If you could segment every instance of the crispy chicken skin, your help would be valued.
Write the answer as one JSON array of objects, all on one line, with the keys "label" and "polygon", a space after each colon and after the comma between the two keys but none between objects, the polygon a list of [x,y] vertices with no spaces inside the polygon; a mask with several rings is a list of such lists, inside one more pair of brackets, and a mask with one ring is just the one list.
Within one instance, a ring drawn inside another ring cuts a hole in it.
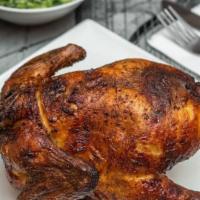
[{"label": "crispy chicken skin", "polygon": [[200,84],[195,82],[193,78],[182,72],[169,66],[140,59],[127,59],[110,64],[94,70],[68,73],[60,76],[53,76],[56,71],[65,66],[69,66],[75,62],[83,59],[87,53],[80,47],[72,43],[64,47],[42,55],[30,61],[16,71],[5,84],[2,90],[0,109],[0,136],[1,152],[7,171],[10,182],[21,191],[18,200],[146,200],[200,200],[200,193],[189,190],[175,184],[166,177],[165,172],[179,162],[189,158],[199,149],[200,141]]}]

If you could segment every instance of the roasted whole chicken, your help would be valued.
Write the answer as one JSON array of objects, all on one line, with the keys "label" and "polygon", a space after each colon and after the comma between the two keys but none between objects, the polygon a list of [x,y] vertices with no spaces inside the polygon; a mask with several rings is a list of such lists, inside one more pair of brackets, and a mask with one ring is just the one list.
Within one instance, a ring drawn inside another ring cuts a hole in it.
[{"label": "roasted whole chicken", "polygon": [[82,48],[73,44],[64,47],[39,56],[27,63],[12,74],[3,87],[1,95],[0,116],[0,137],[1,151],[10,183],[22,191],[17,200],[157,200],[200,200],[200,192],[195,192],[177,185],[166,177],[165,172],[179,162],[189,158],[199,149],[200,143],[200,84],[195,82],[193,78],[182,72],[169,66],[140,59],[129,59],[116,62],[94,70],[73,72],[58,76],[53,76],[56,71],[62,67],[69,66],[85,57],[86,53]]}]

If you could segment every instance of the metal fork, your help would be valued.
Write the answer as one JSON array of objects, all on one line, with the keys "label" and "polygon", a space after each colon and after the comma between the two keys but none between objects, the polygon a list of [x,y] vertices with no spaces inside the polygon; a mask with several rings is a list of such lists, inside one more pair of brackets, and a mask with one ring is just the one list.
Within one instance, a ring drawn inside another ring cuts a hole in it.
[{"label": "metal fork", "polygon": [[173,8],[169,6],[169,7],[160,12],[157,16],[157,17],[163,26],[166,27],[170,34],[172,40],[179,45],[185,49],[191,52],[196,54],[200,54],[200,37],[188,23],[184,21],[184,20]]}]

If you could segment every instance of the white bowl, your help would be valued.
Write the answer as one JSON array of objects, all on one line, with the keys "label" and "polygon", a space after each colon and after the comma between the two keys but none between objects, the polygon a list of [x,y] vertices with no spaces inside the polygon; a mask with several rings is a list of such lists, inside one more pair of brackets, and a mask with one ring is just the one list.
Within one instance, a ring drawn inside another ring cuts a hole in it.
[{"label": "white bowl", "polygon": [[2,19],[16,24],[25,25],[34,25],[43,24],[57,19],[64,16],[65,15],[77,8],[84,0],[73,0],[72,2],[63,4],[56,6],[48,8],[27,9],[22,9],[0,6],[0,19]]}]

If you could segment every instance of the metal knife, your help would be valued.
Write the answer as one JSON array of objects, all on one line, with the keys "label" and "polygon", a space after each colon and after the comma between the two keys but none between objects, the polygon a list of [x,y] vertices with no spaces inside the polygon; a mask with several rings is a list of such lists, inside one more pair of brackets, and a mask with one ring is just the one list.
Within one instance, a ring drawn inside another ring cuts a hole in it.
[{"label": "metal knife", "polygon": [[181,16],[182,17],[183,17],[185,21],[189,23],[189,24],[195,28],[200,30],[200,16],[194,13],[190,10],[186,8],[175,2],[174,2],[167,0],[163,0],[162,5],[163,8],[167,8],[169,6],[173,7]]}]

